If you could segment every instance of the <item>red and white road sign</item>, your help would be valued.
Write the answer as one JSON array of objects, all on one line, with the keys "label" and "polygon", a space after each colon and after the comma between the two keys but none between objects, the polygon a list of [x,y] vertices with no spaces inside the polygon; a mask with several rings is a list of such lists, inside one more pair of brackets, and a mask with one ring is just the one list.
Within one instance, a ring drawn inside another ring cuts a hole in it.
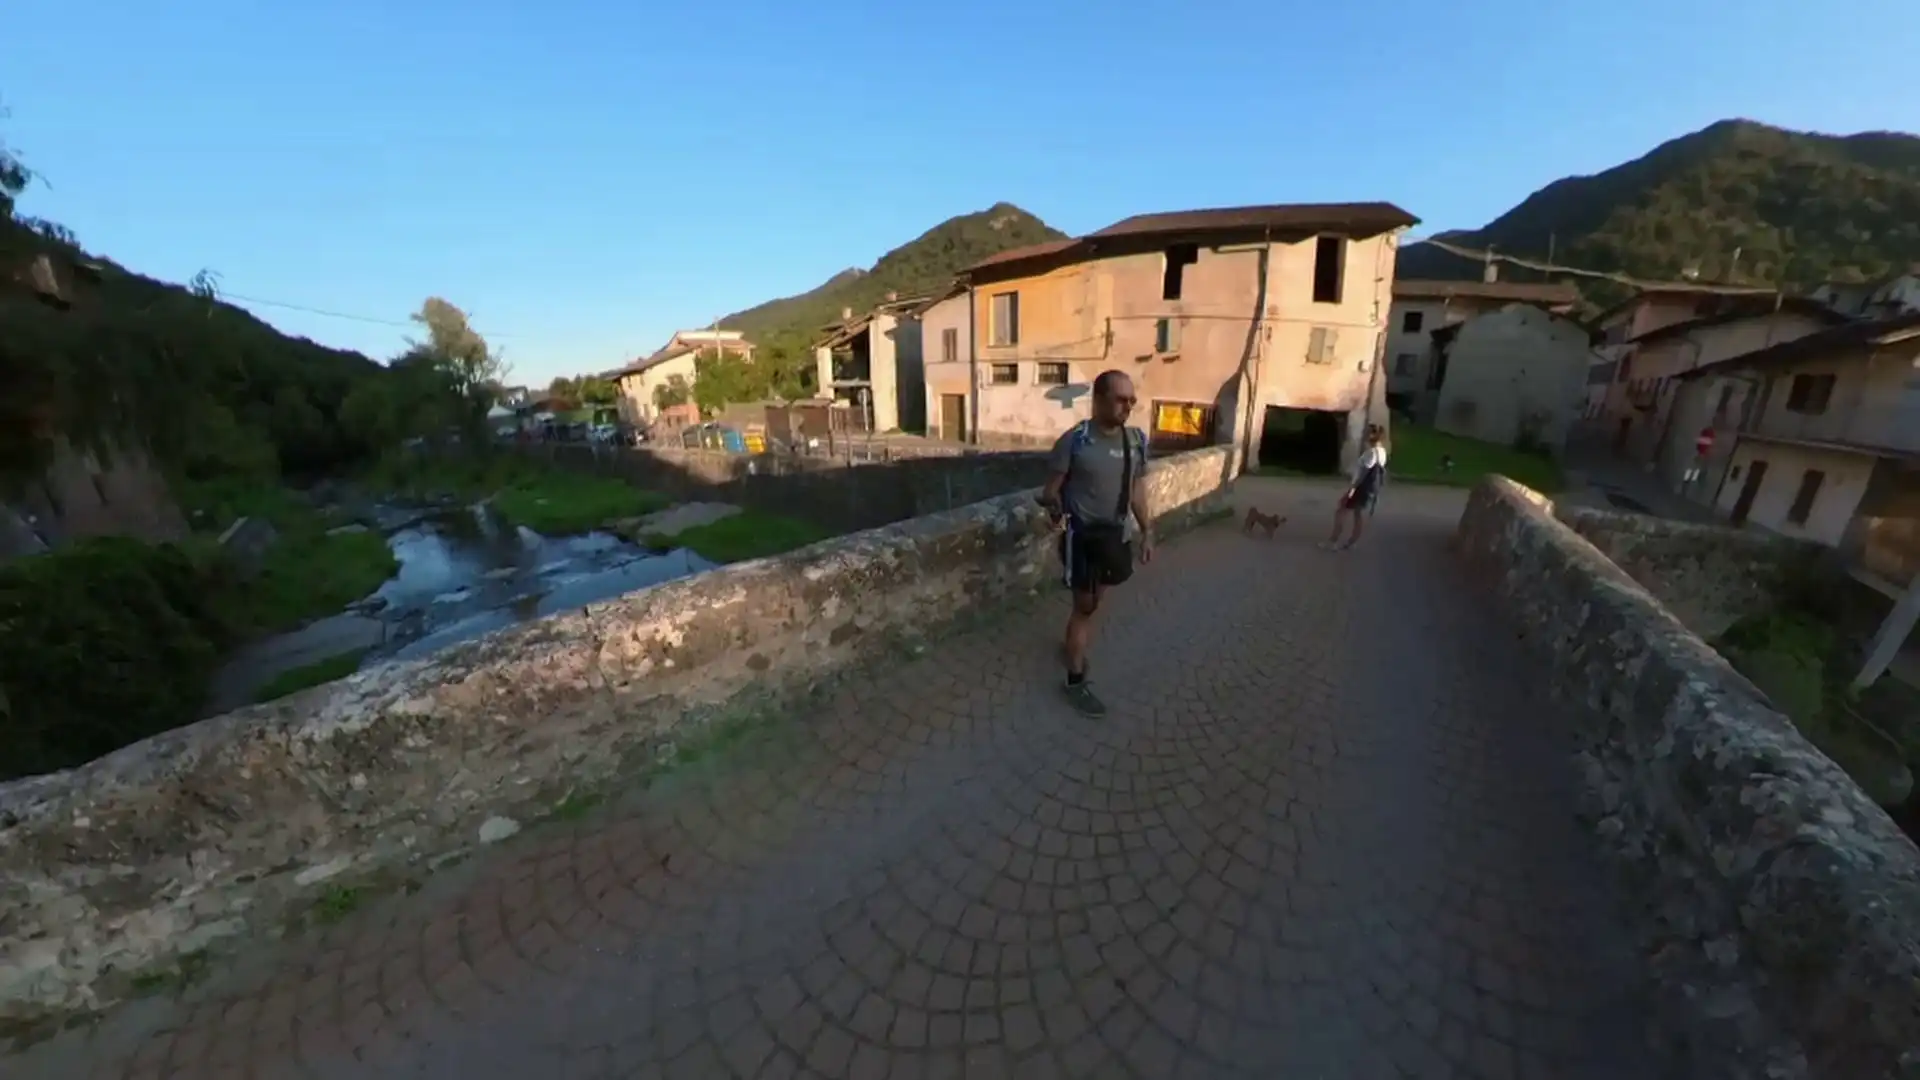
[{"label": "red and white road sign", "polygon": [[1715,442],[1715,431],[1710,427],[1702,430],[1696,440],[1696,451],[1698,456],[1704,457],[1710,455]]}]

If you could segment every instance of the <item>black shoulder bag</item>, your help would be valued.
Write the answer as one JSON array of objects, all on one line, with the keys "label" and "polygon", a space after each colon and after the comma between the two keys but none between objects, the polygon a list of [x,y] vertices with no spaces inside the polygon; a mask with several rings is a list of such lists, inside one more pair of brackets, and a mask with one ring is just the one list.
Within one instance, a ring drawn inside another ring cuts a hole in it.
[{"label": "black shoulder bag", "polygon": [[1080,526],[1081,540],[1098,584],[1113,585],[1127,581],[1133,570],[1133,550],[1126,538],[1126,520],[1131,511],[1131,491],[1134,471],[1131,430],[1123,425],[1121,429],[1123,448],[1123,469],[1114,522],[1088,523]]}]

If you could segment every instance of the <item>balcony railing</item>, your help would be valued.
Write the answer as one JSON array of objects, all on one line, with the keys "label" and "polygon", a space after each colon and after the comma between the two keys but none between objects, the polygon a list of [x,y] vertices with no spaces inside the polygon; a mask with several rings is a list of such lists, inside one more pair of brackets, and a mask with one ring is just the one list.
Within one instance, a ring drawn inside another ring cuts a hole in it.
[{"label": "balcony railing", "polygon": [[1791,412],[1776,405],[1748,429],[1752,435],[1813,442],[1823,442],[1900,452],[1920,452],[1920,398],[1911,403],[1836,405],[1817,415]]}]

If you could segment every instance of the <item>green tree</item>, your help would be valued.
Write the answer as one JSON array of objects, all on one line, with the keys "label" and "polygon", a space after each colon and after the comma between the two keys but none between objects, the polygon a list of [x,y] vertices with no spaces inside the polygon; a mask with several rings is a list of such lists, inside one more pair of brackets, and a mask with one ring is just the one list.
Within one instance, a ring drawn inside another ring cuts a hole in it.
[{"label": "green tree", "polygon": [[460,394],[478,396],[485,386],[502,381],[508,371],[504,361],[471,326],[464,310],[439,297],[429,297],[412,319],[426,328],[427,338],[424,342],[409,342],[415,350],[425,347],[449,373]]},{"label": "green tree", "polygon": [[710,416],[731,403],[763,400],[769,392],[767,372],[752,360],[736,353],[718,350],[705,350],[696,356],[692,398],[703,414]]},{"label": "green tree", "polygon": [[616,385],[612,380],[596,376],[584,376],[576,380],[575,388],[578,399],[585,405],[600,406],[610,406],[617,403],[620,394]]},{"label": "green tree", "polygon": [[667,382],[654,388],[653,399],[656,408],[663,411],[684,405],[692,398],[684,376],[675,375],[669,377]]}]

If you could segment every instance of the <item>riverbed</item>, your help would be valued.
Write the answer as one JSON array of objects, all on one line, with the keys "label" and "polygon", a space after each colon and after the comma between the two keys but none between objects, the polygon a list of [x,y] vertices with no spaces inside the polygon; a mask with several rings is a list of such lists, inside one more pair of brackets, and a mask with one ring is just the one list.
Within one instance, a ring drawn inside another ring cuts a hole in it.
[{"label": "riverbed", "polygon": [[385,534],[400,568],[379,590],[346,610],[296,630],[249,644],[230,658],[215,678],[208,713],[214,714],[249,704],[263,687],[281,674],[345,654],[361,653],[360,667],[388,661],[419,658],[498,629],[597,602],[713,568],[715,564],[686,549],[653,552],[606,531],[552,538],[506,523],[485,504],[432,510],[379,506],[366,513],[367,522],[349,528],[374,528]]}]

